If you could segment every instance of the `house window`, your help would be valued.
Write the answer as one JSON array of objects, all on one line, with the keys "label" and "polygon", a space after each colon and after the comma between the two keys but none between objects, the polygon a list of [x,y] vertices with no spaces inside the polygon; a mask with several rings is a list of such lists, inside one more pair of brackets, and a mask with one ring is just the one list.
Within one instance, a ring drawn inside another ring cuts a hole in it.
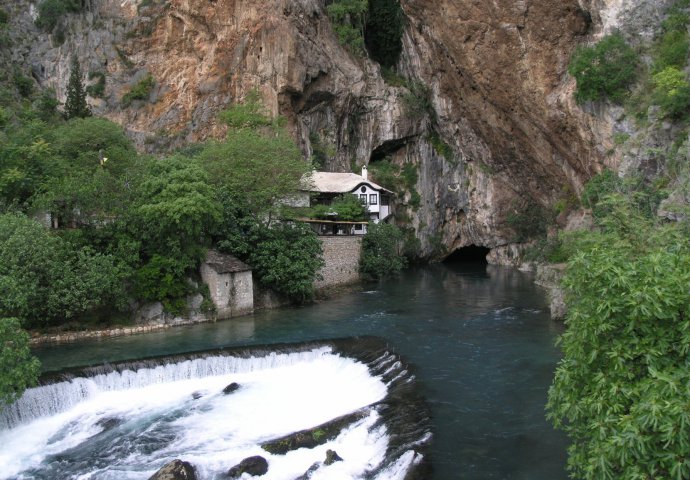
[{"label": "house window", "polygon": [[361,224],[357,224],[357,226],[356,224],[354,228],[355,230],[356,231],[362,231],[363,227]]},{"label": "house window", "polygon": [[388,195],[382,195],[381,198],[381,205],[384,206],[389,206],[389,199]]},{"label": "house window", "polygon": [[366,191],[366,186],[362,186],[360,190],[363,193],[367,192]]},{"label": "house window", "polygon": [[361,202],[366,205],[367,203],[367,195],[365,194],[360,194],[359,197]]},{"label": "house window", "polygon": [[370,194],[369,197],[369,203],[372,205],[377,205],[378,203],[377,194]]}]

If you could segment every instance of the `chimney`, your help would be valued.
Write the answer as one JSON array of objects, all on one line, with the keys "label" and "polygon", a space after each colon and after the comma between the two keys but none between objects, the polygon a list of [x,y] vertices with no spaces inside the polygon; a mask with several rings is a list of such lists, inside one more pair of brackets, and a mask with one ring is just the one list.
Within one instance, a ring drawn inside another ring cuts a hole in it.
[{"label": "chimney", "polygon": [[362,168],[362,171],[361,176],[366,180],[368,180],[368,170],[366,165],[365,164]]}]

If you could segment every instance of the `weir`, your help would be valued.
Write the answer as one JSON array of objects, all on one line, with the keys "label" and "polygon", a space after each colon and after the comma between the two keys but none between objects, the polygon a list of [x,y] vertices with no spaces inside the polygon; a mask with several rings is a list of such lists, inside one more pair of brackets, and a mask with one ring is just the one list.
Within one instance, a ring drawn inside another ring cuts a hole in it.
[{"label": "weir", "polygon": [[[319,424],[341,415],[364,409],[365,419],[353,425],[346,426],[331,446],[349,457],[348,467],[374,478],[416,478],[428,468],[427,451],[431,439],[428,408],[417,390],[415,378],[404,361],[379,340],[368,336],[330,341],[205,351],[68,370],[41,378],[41,386],[28,390],[17,403],[2,413],[0,440],[17,445],[0,454],[0,471],[22,478],[23,472],[36,480],[99,472],[98,478],[144,479],[173,457],[184,457],[195,463],[203,478],[212,478],[227,467],[228,457],[255,454],[260,442]],[[269,478],[293,478],[306,470],[296,455],[268,456],[279,471]],[[230,381],[238,381],[241,389],[227,396],[221,392]],[[315,447],[313,455],[316,460],[324,453]],[[355,445],[370,445],[368,453]],[[123,457],[131,463],[118,464]],[[247,450],[248,443],[258,445]],[[40,462],[34,460],[44,452]]]}]

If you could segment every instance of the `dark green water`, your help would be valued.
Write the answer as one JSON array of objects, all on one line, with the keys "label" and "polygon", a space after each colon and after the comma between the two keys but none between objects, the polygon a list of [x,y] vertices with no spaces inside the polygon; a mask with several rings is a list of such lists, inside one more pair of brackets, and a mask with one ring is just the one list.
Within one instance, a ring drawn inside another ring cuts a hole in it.
[{"label": "dark green water", "polygon": [[393,349],[413,364],[432,411],[434,430],[433,448],[434,480],[469,479],[505,479],[550,480],[565,479],[565,437],[551,428],[544,418],[546,395],[558,357],[554,342],[560,328],[550,320],[543,292],[533,285],[531,276],[512,269],[459,264],[432,266],[409,271],[402,277],[370,286],[368,291],[351,293],[308,307],[268,312],[218,323],[176,328],[163,332],[55,347],[46,347],[36,351],[46,370],[226,346],[277,343],[361,335],[375,335],[385,338]]}]

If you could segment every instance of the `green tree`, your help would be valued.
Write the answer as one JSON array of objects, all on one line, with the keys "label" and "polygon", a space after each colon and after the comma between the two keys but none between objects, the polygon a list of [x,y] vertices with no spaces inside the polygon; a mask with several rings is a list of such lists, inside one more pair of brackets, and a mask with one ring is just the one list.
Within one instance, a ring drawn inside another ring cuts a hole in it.
[{"label": "green tree", "polygon": [[91,110],[86,101],[86,94],[83,83],[83,78],[79,61],[76,55],[72,57],[70,75],[67,87],[67,98],[65,104],[65,116],[67,119],[76,118],[83,118],[91,116]]},{"label": "green tree", "polygon": [[311,164],[303,159],[302,154],[284,128],[264,116],[258,104],[251,101],[247,104],[236,106],[220,115],[231,127],[225,140],[221,142],[209,142],[197,157],[200,163],[208,173],[211,181],[218,187],[224,187],[233,198],[232,202],[243,207],[258,219],[266,219],[270,223],[273,214],[279,207],[280,200],[300,189],[302,178],[311,172]]},{"label": "green tree", "polygon": [[207,174],[197,163],[183,157],[171,157],[152,164],[137,192],[137,199],[132,208],[128,220],[133,234],[142,241],[145,254],[150,257],[157,254],[170,258],[177,258],[188,267],[193,267],[203,254],[201,247],[221,220],[221,208],[216,199],[215,193],[209,184]]},{"label": "green tree", "polygon": [[370,224],[364,237],[362,243],[362,250],[360,262],[360,270],[364,275],[375,279],[393,275],[399,273],[406,265],[406,260],[400,251],[400,245],[403,239],[403,234],[401,230],[394,225],[385,223]]},{"label": "green tree", "polygon": [[0,219],[0,290],[3,294],[0,298],[0,317],[18,317],[29,327],[39,327],[61,324],[99,306],[115,303],[123,297],[123,278],[112,257],[97,253],[89,248],[78,248],[62,238],[54,235],[39,223],[19,214],[1,214]]},{"label": "green tree", "polygon": [[25,389],[36,384],[40,370],[40,364],[36,358],[31,355],[29,344],[29,335],[21,329],[19,320],[15,318],[0,318],[0,410],[6,405],[12,403],[21,396]]},{"label": "green tree", "polygon": [[690,307],[690,246],[685,229],[676,224],[659,224],[639,212],[634,202],[616,193],[604,198],[609,214],[599,221],[600,229],[580,236],[575,240],[575,252],[570,259],[564,284],[567,290],[568,315],[566,321],[567,330],[559,340],[563,355],[550,390],[547,408],[549,418],[570,436],[568,467],[574,479],[690,479],[690,410],[687,405],[690,394],[690,320],[688,316]]},{"label": "green tree", "polygon": [[615,33],[602,38],[595,46],[581,46],[576,49],[571,59],[568,69],[569,73],[574,76],[577,82],[575,97],[578,102],[602,100],[608,98],[615,102],[622,101],[630,85],[635,81],[638,58],[636,53],[625,41],[621,33]]}]

